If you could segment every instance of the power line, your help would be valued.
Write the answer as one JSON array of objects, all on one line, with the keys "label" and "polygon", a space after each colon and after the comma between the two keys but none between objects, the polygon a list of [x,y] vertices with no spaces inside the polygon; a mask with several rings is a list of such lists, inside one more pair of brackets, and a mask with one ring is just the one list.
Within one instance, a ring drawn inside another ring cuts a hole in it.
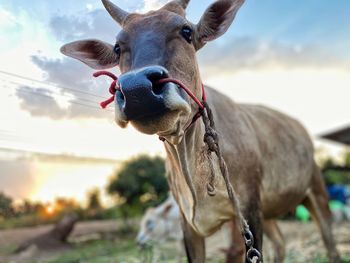
[{"label": "power line", "polygon": [[47,81],[43,81],[27,77],[13,73],[0,70],[0,73],[11,76],[23,79],[30,81],[39,83],[55,87],[72,91],[80,93],[91,96],[98,97],[103,99],[107,99],[108,98],[97,94],[92,93],[79,90],[71,88],[61,85],[57,84]]},{"label": "power line", "polygon": [[[79,97],[74,97],[74,95],[70,96],[66,94],[61,94],[61,93],[50,90],[48,90],[52,93],[62,97],[66,97],[73,100],[77,101],[78,100],[85,102],[92,103],[95,105],[99,103],[98,101],[91,100]],[[28,86],[24,83],[19,82],[15,81],[2,79],[0,76],[0,80],[1,80],[17,85]]]},{"label": "power line", "polygon": [[[27,90],[21,89],[17,87],[14,88],[16,91],[28,93],[38,96],[53,100],[55,100],[55,98],[54,96],[50,96],[45,94],[39,93],[34,90]],[[68,101],[68,103],[73,104],[75,104],[92,108],[102,110],[101,108],[86,104],[81,103],[77,101]],[[16,82],[14,81],[10,81],[8,80],[6,81],[12,84],[19,85],[23,85],[23,83]],[[1,86],[4,88],[11,88],[9,87]],[[64,97],[64,95],[59,95],[62,96]],[[110,110],[109,110],[107,111],[112,111]]]},{"label": "power line", "polygon": [[21,148],[7,147],[2,147],[0,144],[0,153],[3,152],[10,152],[20,154],[31,155],[35,155],[39,157],[52,157],[57,159],[55,160],[68,160],[73,159],[77,160],[93,162],[93,161],[98,162],[104,162],[111,163],[115,164],[120,162],[120,160],[106,157],[88,156],[84,156],[72,154],[60,153],[53,153],[41,151],[30,150]]},{"label": "power line", "polygon": [[0,141],[3,142],[7,142],[11,143],[16,142],[30,142],[29,137],[24,137],[24,136],[14,132],[15,131],[1,131],[0,129]]},{"label": "power line", "polygon": [[[55,97],[44,94],[39,93],[32,90],[25,90],[17,88],[14,89],[20,92],[23,92],[30,93],[37,96],[43,97],[49,99],[54,100],[54,98]],[[78,101],[67,101],[71,104],[74,104],[87,107],[90,108],[101,110],[106,111],[101,108],[90,105],[85,104],[77,102]],[[20,83],[12,81],[6,80],[10,83],[17,85],[22,85],[22,83]],[[114,111],[112,110],[107,109],[107,111],[112,112]],[[3,88],[7,88],[8,87],[2,86]]]},{"label": "power line", "polygon": [[7,133],[9,134],[0,134],[0,141],[11,142],[19,142],[17,141],[25,142],[29,141],[29,138],[21,136],[21,135],[16,134],[12,133],[14,134]]}]

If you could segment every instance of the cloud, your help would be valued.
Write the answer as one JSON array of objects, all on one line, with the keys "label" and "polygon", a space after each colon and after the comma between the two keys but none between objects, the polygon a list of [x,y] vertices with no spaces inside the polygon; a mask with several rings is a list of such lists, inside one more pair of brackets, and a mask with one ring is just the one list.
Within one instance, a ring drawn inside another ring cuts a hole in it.
[{"label": "cloud", "polygon": [[[44,80],[60,86],[54,88],[55,93],[59,93],[71,97],[69,106],[65,108],[60,107],[57,97],[52,91],[52,88],[35,88],[24,86],[19,88],[17,95],[21,101],[21,108],[27,111],[34,116],[46,116],[55,119],[70,118],[68,119],[81,118],[104,118],[109,117],[105,110],[98,110],[99,102],[109,96],[108,89],[109,84],[106,79],[101,79],[97,80],[92,77],[93,70],[80,62],[70,58],[66,58],[55,59],[37,55],[33,55],[31,59],[34,64],[44,72]],[[75,40],[87,38],[96,38],[113,43],[116,33],[119,29],[117,24],[111,19],[106,11],[101,9],[90,11],[86,16],[53,16],[50,22],[50,28],[54,36],[60,41],[64,43]],[[95,94],[95,97],[87,94]]]},{"label": "cloud", "polygon": [[[99,103],[110,96],[108,90],[110,79],[102,77],[96,80],[92,75],[94,71],[84,64],[80,62],[70,58],[54,59],[50,59],[46,57],[36,56],[32,56],[33,63],[39,67],[45,74],[45,79],[50,82],[58,85],[56,93],[63,93],[74,98],[70,100],[71,103],[68,108],[64,110],[66,114],[60,115],[55,115],[59,112],[54,109],[53,114],[46,115],[52,118],[56,118],[60,116],[59,118],[104,118],[109,117],[110,110],[105,110],[99,109]],[[27,99],[28,106],[32,102]],[[43,112],[44,117],[47,112]],[[25,107],[28,109],[31,107]]]},{"label": "cloud", "polygon": [[59,107],[58,103],[57,103],[52,95],[52,92],[46,89],[40,88],[34,88],[26,86],[20,86],[16,92],[17,97],[21,100],[20,107],[25,110],[31,113],[32,116],[49,116],[54,119],[58,119],[65,115],[65,111]]},{"label": "cloud", "polygon": [[109,15],[104,9],[97,9],[86,13],[82,16],[74,16],[58,15],[51,18],[49,26],[52,32],[55,37],[59,40],[65,42],[86,38],[97,38],[109,42],[113,43],[117,34],[120,30],[119,26]]},{"label": "cloud", "polygon": [[144,4],[142,9],[135,11],[141,13],[145,13],[152,10],[156,10],[160,8],[166,4],[166,3],[171,2],[168,0],[146,0],[148,1],[144,1]]},{"label": "cloud", "polygon": [[[54,93],[50,90],[46,88],[35,88],[27,86],[21,86],[16,90],[16,95],[20,101],[20,108],[28,112],[33,116],[38,117],[48,117],[55,120],[62,119],[72,119],[95,118],[106,118],[111,116],[107,115],[110,111],[103,110],[98,108],[98,102],[94,105],[80,99],[75,99],[71,97],[65,96],[68,95],[64,93],[60,94]],[[62,107],[59,102],[63,99],[67,101],[67,107]]]},{"label": "cloud", "polygon": [[[227,36],[222,39],[208,44],[200,51],[198,56],[201,73],[205,78],[227,72],[234,73],[244,70],[258,71],[262,69],[275,68],[289,69],[294,68],[309,68],[344,67],[349,68],[350,62],[346,59],[332,53],[323,47],[311,44],[307,45],[290,44],[277,42],[268,42],[252,37],[244,37],[234,38]],[[21,101],[21,107],[35,116],[47,116],[54,119],[69,118],[104,118],[109,115],[102,111],[79,105],[77,103],[87,104],[98,108],[98,102],[104,99],[98,96],[109,97],[107,80],[103,79],[94,80],[92,76],[93,71],[80,62],[70,58],[63,58],[55,59],[34,54],[31,59],[34,64],[44,72],[45,80],[70,89],[57,88],[54,92],[62,93],[73,97],[71,105],[66,108],[62,107],[54,94],[50,93],[50,89],[38,89],[34,91],[29,87],[21,87],[17,94]],[[79,39],[90,38],[97,38],[112,43],[120,28],[104,9],[96,9],[82,15],[75,15],[71,16],[61,15],[53,16],[49,24],[51,31],[56,39],[63,43]],[[142,11],[158,8],[169,1],[164,0],[145,1]],[[32,92],[39,92],[53,99],[45,99],[39,96],[33,96]],[[96,94],[96,96],[87,96],[86,92]]]},{"label": "cloud", "polygon": [[[302,68],[312,68],[349,67],[350,63],[346,60],[323,50],[323,49],[313,45],[307,46],[288,45],[280,43],[260,41],[254,38],[246,37],[227,41],[226,43],[218,42],[211,43],[199,53],[199,61],[201,72],[205,78],[222,73],[228,72],[233,74],[242,70],[249,70],[254,71],[265,70],[268,68],[281,68],[285,69]],[[63,90],[67,93],[73,95],[77,98],[76,102],[82,99],[87,99],[96,101],[94,107],[98,106],[98,101],[103,99],[96,97],[87,97],[79,91],[85,92],[93,93],[99,96],[108,96],[107,90],[108,84],[105,80],[94,80],[91,75],[93,71],[83,64],[70,58],[56,59],[50,59],[45,57],[33,56],[32,60],[39,68],[45,72],[45,76],[48,81],[67,87],[71,87],[77,91],[71,91]],[[97,110],[88,110],[84,107],[73,104],[63,111],[57,104],[46,102],[44,106],[51,110],[39,110],[42,106],[37,98],[32,100],[30,96],[22,96],[22,108],[27,110],[36,116],[40,115],[49,116],[54,119],[59,118],[103,118],[107,115]]]},{"label": "cloud", "polygon": [[84,91],[95,93],[103,92],[103,90],[99,90],[94,84],[93,78],[92,76],[93,70],[89,68],[84,64],[80,62],[70,58],[56,59],[51,59],[43,56],[34,55],[32,58],[32,62],[37,66],[44,72],[44,76],[46,80],[56,84],[65,86]]},{"label": "cloud", "polygon": [[348,68],[350,65],[350,61],[326,50],[316,45],[311,44],[303,46],[299,45],[286,44],[275,42],[268,42],[250,37],[240,37],[242,38],[229,39],[224,43],[221,41],[210,43],[199,52],[199,62],[203,73],[207,75],[212,75],[228,71],[232,73],[243,70],[255,70],[271,68],[309,68],[344,67]]},{"label": "cloud", "polygon": [[0,8],[0,28],[7,27],[13,27],[16,23],[17,25],[17,20],[15,16],[10,12],[2,8]]}]

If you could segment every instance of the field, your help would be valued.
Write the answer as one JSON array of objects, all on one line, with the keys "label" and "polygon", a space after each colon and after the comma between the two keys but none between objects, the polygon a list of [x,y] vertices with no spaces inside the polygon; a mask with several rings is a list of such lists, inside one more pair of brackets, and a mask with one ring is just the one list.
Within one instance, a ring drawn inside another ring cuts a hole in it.
[{"label": "field", "polygon": [[[133,229],[126,229],[121,222],[111,221],[91,221],[77,224],[70,239],[70,244],[50,251],[40,251],[35,247],[31,247],[22,253],[15,255],[10,254],[22,240],[35,236],[48,230],[52,226],[43,226],[0,231],[0,262],[7,263],[12,262],[14,263],[19,262],[32,263],[36,262],[59,263],[76,263],[80,262],[95,263],[117,263],[150,262],[153,254],[151,250],[140,251],[134,241],[138,224],[137,221],[131,223]],[[279,223],[286,239],[287,245],[287,258],[285,262],[289,263],[294,262],[299,263],[311,262],[320,263],[327,262],[325,251],[319,234],[313,223],[302,223],[294,221],[280,221]],[[224,228],[220,232],[207,239],[207,255],[209,263],[215,263],[224,262],[224,256],[221,249],[226,247],[229,240]],[[338,244],[338,248],[342,256],[342,262],[350,263],[350,222],[334,225],[334,231]],[[168,242],[161,245],[161,253],[160,262],[175,262],[175,256],[176,254],[174,242]],[[270,243],[266,242],[264,248],[265,262],[271,262],[272,249]]]}]

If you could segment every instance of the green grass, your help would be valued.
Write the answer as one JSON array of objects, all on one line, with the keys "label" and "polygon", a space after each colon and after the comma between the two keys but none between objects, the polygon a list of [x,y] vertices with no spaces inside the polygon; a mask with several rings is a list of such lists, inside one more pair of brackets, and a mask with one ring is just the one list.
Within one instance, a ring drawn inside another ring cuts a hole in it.
[{"label": "green grass", "polygon": [[[329,263],[329,262],[328,258],[324,255],[319,254],[315,255],[313,259],[306,259],[299,254],[289,251],[286,256],[285,263],[303,263],[307,262],[312,263]],[[350,254],[346,254],[348,255],[343,255],[342,254],[340,263],[350,263]]]},{"label": "green grass", "polygon": [[[136,245],[134,241],[134,234],[123,234],[119,232],[114,240],[108,239],[89,241],[74,245],[71,250],[58,254],[48,261],[41,261],[41,263],[142,263],[149,263],[151,258],[151,253],[141,252]],[[285,263],[327,263],[329,262],[325,255],[318,254],[312,259],[304,259],[298,252],[288,251],[286,258]],[[176,252],[174,243],[167,243],[162,248],[162,258],[157,262],[164,263],[176,263]],[[217,258],[207,260],[208,263],[224,263],[223,256],[218,255]],[[9,246],[0,248],[0,254],[12,251],[15,247]],[[350,263],[350,254],[346,255],[342,255],[341,263]],[[182,262],[187,262],[184,256]],[[36,261],[31,263],[37,263]]]},{"label": "green grass", "polygon": [[[135,244],[134,240],[130,238],[125,238],[121,240],[110,241],[106,240],[101,240],[90,242],[86,244],[77,245],[74,249],[65,253],[53,260],[45,262],[46,263],[100,263],[144,263],[151,262],[152,253],[149,251],[141,252]],[[172,245],[166,247],[162,247],[162,256],[159,262],[168,263],[176,263],[176,251]],[[223,263],[224,261],[219,259],[213,260],[207,260],[208,263]],[[182,262],[186,262],[185,257],[184,257]]]},{"label": "green grass", "polygon": [[[328,258],[325,257],[320,255],[318,255],[314,258],[313,263],[327,263],[329,262]],[[342,257],[340,263],[350,263],[350,257],[348,256],[344,256],[346,257]]]},{"label": "green grass", "polygon": [[6,245],[0,246],[0,255],[4,255],[12,253],[16,248],[16,246],[12,244],[8,244],[10,245]]},{"label": "green grass", "polygon": [[[139,249],[135,245],[133,239],[128,238],[121,240],[111,241],[105,240],[101,240],[78,245],[72,250],[63,254],[56,259],[44,263],[122,263],[145,263],[150,262],[150,255],[142,254]],[[285,263],[303,263],[307,262],[312,263],[329,263],[328,259],[323,255],[317,255],[312,261],[301,258],[300,255],[292,255],[288,254]],[[176,251],[170,247],[163,248],[163,256],[159,262],[168,263],[175,263]],[[224,263],[223,259],[212,259],[206,261],[209,263]],[[350,263],[350,255],[342,257],[341,263]],[[187,262],[185,258],[183,258],[183,262]],[[148,257],[148,261],[144,259]]]},{"label": "green grass", "polygon": [[[149,263],[151,258],[152,253],[150,251],[141,253],[141,252],[135,243],[136,229],[137,224],[121,226],[117,231],[108,233],[108,235],[102,235],[100,240],[88,241],[80,243],[75,243],[71,249],[64,252],[56,252],[56,255],[52,254],[49,260],[41,263],[142,263]],[[287,252],[285,263],[325,263],[329,262],[324,254],[318,254],[311,259],[304,259],[299,251],[291,250]],[[162,259],[158,262],[165,263],[176,263],[176,254],[175,243],[168,243],[168,242],[162,245]],[[212,263],[224,263],[223,254],[218,253],[214,259],[209,259],[205,262]],[[7,254],[14,250],[13,246],[0,247],[0,254]],[[341,263],[350,263],[350,254],[342,255]],[[184,256],[183,262],[187,262]]]},{"label": "green grass", "polygon": [[56,219],[44,219],[37,215],[24,215],[20,217],[14,217],[10,219],[2,220],[0,220],[0,230],[11,229],[22,227],[29,227],[47,224],[50,224],[56,221]]},{"label": "green grass", "polygon": [[133,262],[133,258],[137,259],[139,253],[137,247],[129,240],[118,241],[98,240],[99,241],[90,242],[87,244],[77,245],[74,250],[65,253],[61,256],[56,259],[47,263],[76,263],[80,262],[93,263],[111,263],[116,262],[120,263],[125,262]]}]

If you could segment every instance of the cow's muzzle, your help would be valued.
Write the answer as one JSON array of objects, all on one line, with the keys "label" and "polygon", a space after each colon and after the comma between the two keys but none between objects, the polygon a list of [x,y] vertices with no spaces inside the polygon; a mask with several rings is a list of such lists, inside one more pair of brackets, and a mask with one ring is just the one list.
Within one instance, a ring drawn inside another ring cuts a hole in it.
[{"label": "cow's muzzle", "polygon": [[164,84],[157,84],[160,80],[168,77],[168,73],[166,69],[160,66],[150,66],[125,73],[119,77],[118,84],[120,88],[116,93],[116,102],[121,110],[124,114],[127,120],[138,120],[152,117],[158,115],[162,115],[168,110],[164,101]]}]

